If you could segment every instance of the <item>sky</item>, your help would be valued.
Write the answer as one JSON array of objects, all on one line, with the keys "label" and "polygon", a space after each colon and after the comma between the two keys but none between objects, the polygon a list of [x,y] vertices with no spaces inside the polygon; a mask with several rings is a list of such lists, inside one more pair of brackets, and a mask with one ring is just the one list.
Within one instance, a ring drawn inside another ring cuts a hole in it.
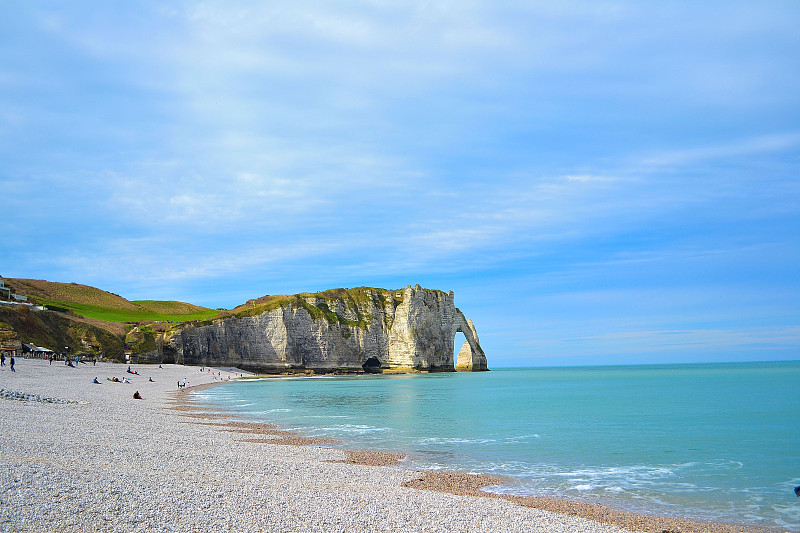
[{"label": "sky", "polygon": [[177,300],[227,309],[259,296],[362,286],[393,289],[413,285],[455,292],[456,306],[473,319],[491,367],[787,360],[800,360],[800,8],[797,0],[671,2],[667,1],[354,1],[188,2],[0,2],[0,275],[93,285],[131,299]]}]

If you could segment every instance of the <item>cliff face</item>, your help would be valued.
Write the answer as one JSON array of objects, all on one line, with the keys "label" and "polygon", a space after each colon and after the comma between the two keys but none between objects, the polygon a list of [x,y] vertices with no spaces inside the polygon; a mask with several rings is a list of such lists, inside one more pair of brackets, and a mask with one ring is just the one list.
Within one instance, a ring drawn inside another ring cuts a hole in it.
[{"label": "cliff face", "polygon": [[186,325],[158,339],[158,349],[142,356],[139,360],[158,360],[200,365],[233,366],[261,372],[278,372],[312,370],[318,372],[345,371],[350,372],[390,370],[454,371],[454,342],[456,333],[463,332],[466,341],[458,355],[458,370],[488,370],[484,352],[480,346],[474,326],[454,305],[454,294],[425,289],[418,285],[398,291],[362,288],[345,292],[304,295],[277,304],[262,306],[252,303],[252,308],[202,325]]}]

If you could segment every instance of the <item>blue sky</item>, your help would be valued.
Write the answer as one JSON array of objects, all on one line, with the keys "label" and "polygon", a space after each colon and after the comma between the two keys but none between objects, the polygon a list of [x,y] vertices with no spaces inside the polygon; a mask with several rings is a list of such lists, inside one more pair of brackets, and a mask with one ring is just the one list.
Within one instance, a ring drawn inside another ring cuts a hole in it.
[{"label": "blue sky", "polygon": [[474,320],[491,366],[608,364],[800,359],[800,12],[797,1],[651,2],[644,1],[486,2],[300,1],[284,2],[168,2],[105,3],[7,2],[0,4],[0,185],[2,192],[0,275],[90,284],[132,299],[175,299],[213,307],[233,307],[253,297],[365,285],[396,289],[412,283],[456,293],[456,305]]}]

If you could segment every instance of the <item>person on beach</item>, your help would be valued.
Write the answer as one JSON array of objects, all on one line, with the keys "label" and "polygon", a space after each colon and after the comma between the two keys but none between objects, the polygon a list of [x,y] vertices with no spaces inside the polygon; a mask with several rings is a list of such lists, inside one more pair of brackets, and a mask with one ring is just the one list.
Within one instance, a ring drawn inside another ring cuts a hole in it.
[{"label": "person on beach", "polygon": [[101,384],[100,383],[97,378],[96,376],[93,380],[93,383],[97,384]]},{"label": "person on beach", "polygon": [[15,367],[14,369],[15,364],[15,360],[13,356],[11,356],[10,359],[10,368],[12,372],[15,372]]},{"label": "person on beach", "polygon": [[136,399],[144,399],[137,390],[133,395],[133,398]]},{"label": "person on beach", "polygon": [[0,353],[0,366],[5,366],[5,357],[4,352],[2,353]]},{"label": "person on beach", "polygon": [[151,378],[153,377],[149,377],[148,381],[150,382],[154,382],[155,381]]}]

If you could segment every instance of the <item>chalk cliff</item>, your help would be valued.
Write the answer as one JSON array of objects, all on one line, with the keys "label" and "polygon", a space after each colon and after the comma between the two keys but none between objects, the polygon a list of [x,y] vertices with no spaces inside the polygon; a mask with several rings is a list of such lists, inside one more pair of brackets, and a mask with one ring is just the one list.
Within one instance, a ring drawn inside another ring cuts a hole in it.
[{"label": "chalk cliff", "polygon": [[231,366],[262,372],[312,371],[317,372],[406,371],[454,371],[454,340],[458,332],[463,333],[465,341],[458,355],[458,370],[487,371],[487,362],[474,326],[454,304],[454,293],[425,289],[418,285],[395,291],[368,288],[338,289],[321,293],[279,297],[266,297],[252,301],[234,310],[227,316],[209,321],[184,325],[159,336],[156,350],[141,356],[140,360],[159,361],[198,365]]}]

